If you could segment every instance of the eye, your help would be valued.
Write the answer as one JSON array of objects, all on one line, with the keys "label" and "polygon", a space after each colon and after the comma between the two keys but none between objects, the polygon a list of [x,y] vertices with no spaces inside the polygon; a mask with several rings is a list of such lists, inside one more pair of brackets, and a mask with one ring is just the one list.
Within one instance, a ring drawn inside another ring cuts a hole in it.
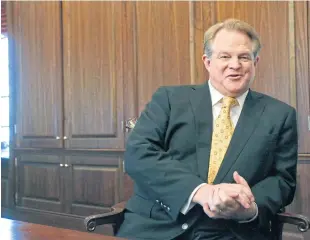
[{"label": "eye", "polygon": [[222,55],[218,58],[223,59],[229,59],[229,56],[227,55]]},{"label": "eye", "polygon": [[239,59],[246,61],[252,60],[251,59],[251,57],[247,55],[242,55],[244,56],[240,56]]}]

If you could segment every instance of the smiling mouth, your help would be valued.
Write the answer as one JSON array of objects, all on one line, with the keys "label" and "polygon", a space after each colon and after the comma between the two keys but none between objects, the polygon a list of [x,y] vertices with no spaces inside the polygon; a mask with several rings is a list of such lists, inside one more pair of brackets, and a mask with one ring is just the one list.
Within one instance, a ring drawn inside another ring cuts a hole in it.
[{"label": "smiling mouth", "polygon": [[228,75],[229,78],[238,79],[242,77],[242,75],[238,74],[231,74],[233,75]]}]

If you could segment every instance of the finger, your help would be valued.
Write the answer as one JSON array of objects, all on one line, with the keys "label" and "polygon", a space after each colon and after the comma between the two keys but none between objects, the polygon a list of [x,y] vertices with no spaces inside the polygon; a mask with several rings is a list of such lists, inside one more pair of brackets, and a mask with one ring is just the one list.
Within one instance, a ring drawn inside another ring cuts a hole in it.
[{"label": "finger", "polygon": [[247,209],[252,205],[250,205],[251,203],[249,198],[244,194],[238,194],[240,195],[236,198],[235,199],[238,203],[242,205],[243,208]]},{"label": "finger", "polygon": [[239,192],[238,191],[235,187],[234,189],[234,185],[236,184],[218,184],[218,187],[222,190],[220,191],[225,191],[225,192],[229,197],[233,198],[238,197]]},{"label": "finger", "polygon": [[[240,187],[239,193],[237,197],[231,197],[235,200],[245,208],[249,208],[251,203],[252,203],[251,198],[251,193],[246,192],[246,190],[243,186],[241,189]],[[228,192],[232,190],[227,190],[226,189],[226,193],[228,191]],[[239,186],[241,186],[240,184]],[[228,196],[230,196],[229,194]]]},{"label": "finger", "polygon": [[216,218],[216,214],[211,211],[209,206],[208,203],[206,203],[203,205],[203,209],[206,214],[211,218]]},{"label": "finger", "polygon": [[213,201],[214,195],[215,190],[216,190],[214,186],[211,193],[211,194],[208,195],[208,199],[207,204],[208,202],[208,208],[212,210],[213,208],[214,210],[214,205]]},{"label": "finger", "polygon": [[224,213],[226,210],[230,211],[228,210],[234,209],[237,204],[238,204],[235,199],[234,199],[228,195],[225,191],[220,191],[219,193],[219,197],[224,206],[223,205],[222,210]]},{"label": "finger", "polygon": [[236,182],[237,183],[242,185],[250,189],[250,188],[246,180],[240,175],[239,174],[236,170],[233,175],[234,179]]},{"label": "finger", "polygon": [[241,194],[246,195],[250,202],[251,203],[255,201],[254,195],[253,194],[251,190],[252,189],[250,189],[246,187],[242,187],[241,192],[240,191],[239,195]]},{"label": "finger", "polygon": [[213,200],[213,209],[209,208],[214,212],[215,212],[219,213],[222,210],[223,206],[221,205],[223,205],[219,196],[219,193],[220,189],[221,188],[217,187],[215,193],[214,191]]},{"label": "finger", "polygon": [[247,187],[249,187],[249,186],[245,179],[240,175],[239,174],[236,170],[233,174],[233,177],[236,183],[243,185]]},{"label": "finger", "polygon": [[[225,192],[226,194],[239,202],[243,207],[248,208],[248,207],[251,203],[252,202],[251,199],[254,198],[252,193],[250,189],[247,188],[240,184],[231,184],[227,185],[227,184],[221,186],[221,190]],[[237,197],[236,194],[234,193],[238,193]]]},{"label": "finger", "polygon": [[219,191],[219,196],[224,205],[224,207],[220,208],[223,210],[218,214],[221,218],[226,219],[231,219],[232,216],[236,214],[236,212],[240,209],[241,205],[234,199],[228,196],[225,192],[225,191],[220,190],[222,191]]},{"label": "finger", "polygon": [[240,175],[239,174],[236,170],[233,175],[234,179],[236,182],[237,183],[244,186],[247,189],[245,190],[244,190],[249,197],[251,201],[252,202],[256,201],[255,200],[254,196],[251,191],[251,189],[248,184],[246,180]]}]

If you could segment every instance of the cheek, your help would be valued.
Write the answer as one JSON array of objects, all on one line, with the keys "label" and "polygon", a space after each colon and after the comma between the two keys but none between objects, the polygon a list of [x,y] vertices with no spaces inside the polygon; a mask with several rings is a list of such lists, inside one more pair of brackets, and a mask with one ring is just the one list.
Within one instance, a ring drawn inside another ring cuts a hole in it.
[{"label": "cheek", "polygon": [[251,75],[255,73],[255,67],[251,65],[249,66],[245,66],[245,69],[244,67],[246,74],[247,74]]},{"label": "cheek", "polygon": [[224,66],[217,66],[216,69],[216,73],[219,75],[223,75],[225,72],[227,68]]}]

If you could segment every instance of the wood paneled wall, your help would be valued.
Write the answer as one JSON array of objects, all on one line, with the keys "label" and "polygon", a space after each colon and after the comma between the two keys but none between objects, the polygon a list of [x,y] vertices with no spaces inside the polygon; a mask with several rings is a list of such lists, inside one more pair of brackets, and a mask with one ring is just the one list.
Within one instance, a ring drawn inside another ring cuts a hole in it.
[{"label": "wood paneled wall", "polygon": [[[127,119],[138,116],[157,88],[162,85],[199,84],[209,79],[201,59],[203,52],[203,36],[206,29],[217,22],[229,18],[238,18],[252,24],[260,35],[263,46],[253,88],[279,99],[297,108],[298,113],[299,145],[298,188],[294,202],[288,209],[310,216],[310,189],[307,184],[310,159],[310,131],[308,118],[310,114],[310,50],[310,3],[293,1],[141,1],[47,2],[9,2],[8,7],[10,13],[9,30],[12,34],[11,57],[13,93],[17,93],[14,101],[17,112],[12,119],[17,131],[13,138],[15,146],[14,153],[18,158],[15,163],[11,158],[9,179],[16,179],[22,183],[15,188],[20,190],[16,204],[31,206],[38,200],[29,201],[29,196],[34,196],[41,185],[30,189],[32,177],[38,176],[47,187],[52,178],[61,181],[61,187],[54,186],[55,192],[45,192],[41,200],[48,199],[50,195],[59,202],[58,197],[62,205],[41,206],[40,210],[53,207],[55,212],[64,211],[69,214],[85,215],[107,207],[116,201],[128,199],[132,191],[132,181],[123,173],[122,158],[127,135],[123,124]],[[94,192],[89,190],[91,185],[96,185],[95,175],[103,182],[102,191]],[[300,236],[291,231],[289,239],[306,239],[310,235]],[[4,191],[16,183],[6,183],[2,185]],[[47,169],[50,174],[42,174]],[[83,181],[86,186],[79,186]],[[96,207],[100,201],[103,205]],[[113,157],[109,156],[113,151]]]},{"label": "wood paneled wall", "polygon": [[126,15],[125,41],[129,44],[130,50],[125,49],[126,61],[124,78],[125,102],[130,102],[134,105],[125,107],[125,117],[138,116],[156,88],[162,85],[187,84],[198,84],[207,80],[208,76],[203,66],[201,59],[203,51],[203,35],[205,30],[213,24],[228,18],[238,18],[246,21],[253,25],[260,35],[263,47],[260,56],[256,77],[252,87],[253,89],[270,95],[298,108],[298,115],[300,139],[299,153],[304,154],[310,153],[310,133],[308,119],[310,113],[309,100],[309,18],[308,9],[310,4],[306,2],[283,2],[279,1],[271,2],[251,1],[247,2],[231,1],[207,2],[203,1],[185,2],[170,2],[147,2],[125,3]]},{"label": "wood paneled wall", "polygon": [[[203,32],[214,23],[230,18],[238,18],[248,22],[253,25],[261,37],[263,47],[260,56],[256,77],[252,89],[268,94],[297,108],[298,114],[299,144],[300,161],[298,167],[298,187],[294,202],[287,208],[290,211],[310,216],[309,204],[310,194],[310,189],[307,184],[308,180],[307,173],[310,161],[310,133],[308,117],[310,113],[310,97],[309,92],[310,84],[309,52],[310,27],[310,2],[252,1],[247,2],[239,1],[218,2],[194,1],[192,2],[148,2],[126,3],[127,17],[126,37],[132,48],[126,52],[132,61],[128,60],[124,69],[124,98],[134,104],[125,106],[125,117],[137,116],[144,107],[157,87],[161,85],[196,84],[203,83],[208,77],[201,60],[203,49]],[[296,232],[296,229],[288,228],[283,238],[288,239],[305,239],[310,238],[309,233],[302,235]]]}]

